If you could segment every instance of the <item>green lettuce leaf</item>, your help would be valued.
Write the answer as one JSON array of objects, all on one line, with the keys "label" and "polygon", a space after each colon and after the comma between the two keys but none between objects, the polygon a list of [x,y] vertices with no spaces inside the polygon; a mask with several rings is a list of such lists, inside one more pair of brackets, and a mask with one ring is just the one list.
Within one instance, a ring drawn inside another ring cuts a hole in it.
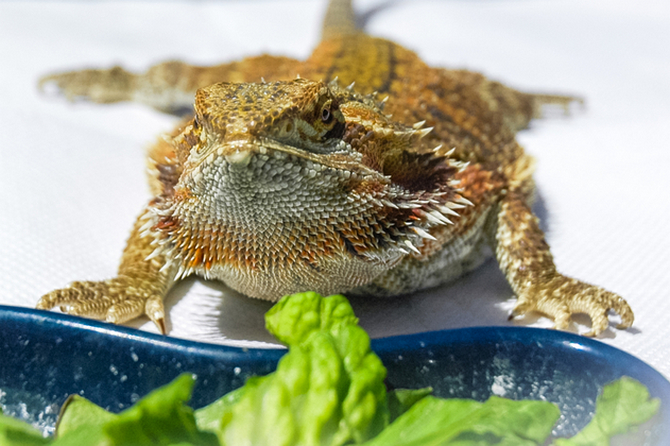
[{"label": "green lettuce leaf", "polygon": [[60,438],[84,426],[88,429],[94,428],[100,430],[105,423],[119,416],[108,411],[83,397],[76,395],[71,395],[62,406],[61,411],[56,428],[56,433]]},{"label": "green lettuce leaf", "polygon": [[265,316],[267,330],[281,342],[287,345],[299,344],[305,340],[311,332],[319,330],[329,331],[338,325],[357,325],[358,321],[347,299],[341,295],[334,295],[325,298],[314,292],[303,292],[284,297],[267,312]]},{"label": "green lettuce leaf", "polygon": [[56,428],[56,440],[53,444],[58,446],[93,445],[103,445],[108,444],[106,437],[103,431],[103,426],[109,421],[119,416],[118,415],[107,411],[99,406],[84,398],[78,395],[71,395],[62,407]]},{"label": "green lettuce leaf", "polygon": [[0,445],[5,446],[39,446],[47,444],[51,442],[49,438],[44,438],[40,432],[27,423],[2,414],[0,409]]},{"label": "green lettuce leaf", "polygon": [[496,397],[492,397],[484,403],[461,399],[441,399],[427,395],[416,403],[373,440],[364,443],[365,446],[444,446],[449,445],[468,446],[493,444],[500,445],[540,445],[549,435],[560,414],[558,408],[551,403],[539,401],[514,401]]},{"label": "green lettuce leaf", "polygon": [[104,425],[103,430],[110,439],[112,445],[170,445],[178,443],[191,443],[195,445],[219,445],[214,434],[199,431],[197,427],[192,409],[185,404],[190,399],[194,380],[193,376],[189,374],[182,374],[171,383],[151,393]]},{"label": "green lettuce leaf", "polygon": [[423,398],[431,394],[433,390],[430,386],[425,388],[415,389],[394,389],[388,393],[388,400],[390,416],[390,420],[393,421],[408,410],[417,402]]},{"label": "green lettuce leaf", "polygon": [[343,296],[322,297],[315,293],[301,293],[283,298],[266,316],[266,325],[271,332],[290,347],[288,353],[281,359],[275,372],[247,383],[239,400],[224,412],[219,437],[223,445],[332,446],[365,441],[380,432],[388,423],[388,408],[384,383],[386,371],[379,359],[370,349],[370,341],[366,332],[356,325],[357,321],[349,304]]},{"label": "green lettuce leaf", "polygon": [[201,430],[215,433],[219,431],[223,419],[228,416],[232,407],[238,402],[245,391],[250,384],[249,380],[259,379],[252,377],[247,381],[247,385],[232,391],[208,405],[197,410],[195,410],[194,414],[197,427]]},{"label": "green lettuce leaf", "polygon": [[64,406],[59,420],[56,440],[52,446],[108,446],[179,445],[218,446],[218,440],[212,432],[204,432],[198,429],[192,409],[185,404],[190,399],[194,378],[189,374],[182,374],[169,384],[153,391],[130,408],[117,415],[108,412],[84,398],[74,397]]},{"label": "green lettuce leaf", "polygon": [[597,398],[594,416],[587,426],[575,436],[569,439],[559,439],[555,441],[555,446],[609,446],[611,436],[630,432],[634,427],[647,421],[657,412],[660,406],[660,399],[651,399],[647,388],[636,380],[624,376],[618,380],[605,386],[601,395]]}]

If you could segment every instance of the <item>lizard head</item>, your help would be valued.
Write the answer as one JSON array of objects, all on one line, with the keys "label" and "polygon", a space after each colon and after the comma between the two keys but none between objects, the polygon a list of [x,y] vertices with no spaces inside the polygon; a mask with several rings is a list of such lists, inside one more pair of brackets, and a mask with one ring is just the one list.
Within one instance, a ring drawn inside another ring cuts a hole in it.
[{"label": "lizard head", "polygon": [[278,150],[296,154],[301,152],[328,153],[339,149],[339,143],[344,132],[344,117],[339,109],[338,99],[325,84],[298,79],[292,82],[254,83],[239,84],[222,83],[198,90],[195,102],[195,126],[201,126],[210,144],[199,146],[197,150],[215,149],[232,162],[239,162],[256,153],[262,153],[264,148]]},{"label": "lizard head", "polygon": [[[197,90],[194,121],[177,139],[177,148],[184,172],[182,179],[199,178],[206,180],[214,164],[240,170],[247,168],[252,160],[260,161],[261,165],[272,164],[290,165],[296,173],[313,177],[315,173],[301,168],[309,167],[319,172],[325,170],[348,178],[352,175],[376,176],[379,182],[399,185],[414,191],[431,191],[447,183],[454,170],[444,156],[439,156],[423,144],[422,139],[431,129],[412,128],[393,121],[383,113],[382,106],[370,97],[357,94],[350,88],[342,89],[334,81],[328,84],[300,79],[288,82],[258,83],[221,83]],[[272,173],[269,180],[278,182]]]},{"label": "lizard head", "polygon": [[457,170],[441,157],[421,145],[426,132],[391,121],[373,99],[330,84],[299,79],[287,82],[252,84],[221,83],[197,91],[194,119],[173,142],[183,170],[172,197],[156,213],[159,227],[173,258],[180,262],[184,275],[192,271],[220,279],[247,295],[275,299],[287,293],[310,289],[325,293],[340,292],[368,282],[420,247],[432,227],[449,223],[445,215],[454,213],[456,193],[449,178]]}]

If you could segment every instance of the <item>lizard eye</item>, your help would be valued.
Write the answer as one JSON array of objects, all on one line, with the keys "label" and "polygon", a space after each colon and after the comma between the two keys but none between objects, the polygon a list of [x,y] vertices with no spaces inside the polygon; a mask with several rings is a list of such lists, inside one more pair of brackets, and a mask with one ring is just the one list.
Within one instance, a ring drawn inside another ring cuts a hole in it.
[{"label": "lizard eye", "polygon": [[333,116],[330,110],[329,106],[325,106],[322,110],[321,115],[321,119],[324,123],[329,124],[332,120]]}]

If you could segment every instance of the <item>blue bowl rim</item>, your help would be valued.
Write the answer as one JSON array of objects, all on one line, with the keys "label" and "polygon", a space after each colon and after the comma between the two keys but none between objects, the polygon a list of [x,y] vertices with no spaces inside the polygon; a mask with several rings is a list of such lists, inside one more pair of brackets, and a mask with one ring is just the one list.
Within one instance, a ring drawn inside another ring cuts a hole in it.
[{"label": "blue bowl rim", "polygon": [[[566,332],[532,327],[506,326],[481,326],[441,330],[371,339],[371,347],[380,356],[434,346],[512,342],[531,347],[549,348],[555,351],[577,351],[625,371],[622,375],[627,375],[638,380],[647,386],[652,397],[659,397],[663,403],[659,423],[663,426],[670,426],[670,410],[666,409],[670,401],[670,382],[659,372],[641,360],[617,348],[597,340]],[[284,347],[250,348],[200,342],[161,335],[90,319],[59,313],[22,307],[0,305],[0,327],[5,326],[2,322],[7,321],[35,324],[44,328],[64,328],[96,336],[109,336],[122,339],[126,342],[141,343],[208,358],[218,361],[238,361],[242,359],[247,363],[277,361],[288,351]]]},{"label": "blue bowl rim", "polygon": [[[472,343],[485,343],[511,341],[525,345],[537,344],[540,348],[544,344],[563,349],[581,350],[586,354],[605,360],[609,363],[626,364],[626,368],[631,368],[654,377],[668,386],[670,395],[670,382],[662,374],[640,359],[622,350],[595,339],[563,331],[541,328],[517,326],[476,326],[472,327],[439,330],[377,338],[371,340],[372,348],[378,353],[406,350],[428,347],[432,345]],[[147,332],[134,328],[66,314],[15,306],[0,305],[0,320],[14,320],[48,326],[56,326],[108,336],[180,350],[184,350],[192,354],[219,356],[223,353],[257,356],[267,355],[280,357],[287,351],[284,346],[258,348],[254,347],[241,347],[195,341]]]}]

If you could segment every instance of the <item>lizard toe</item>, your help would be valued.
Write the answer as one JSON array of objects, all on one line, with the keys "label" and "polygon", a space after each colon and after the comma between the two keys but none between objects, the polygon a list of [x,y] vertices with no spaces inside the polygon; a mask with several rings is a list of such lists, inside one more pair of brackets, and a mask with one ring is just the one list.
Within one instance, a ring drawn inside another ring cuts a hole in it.
[{"label": "lizard toe", "polygon": [[546,300],[539,304],[537,310],[541,313],[547,316],[553,320],[554,324],[553,329],[564,330],[569,328],[571,317],[571,313],[567,305],[553,300]]},{"label": "lizard toe", "polygon": [[95,302],[98,296],[98,290],[95,282],[74,282],[68,288],[58,289],[50,292],[41,297],[36,306],[37,309],[50,310],[58,306],[63,313],[93,317],[99,316],[100,305]]},{"label": "lizard toe", "polygon": [[120,324],[135,318],[141,316],[143,312],[143,301],[139,299],[128,298],[109,307],[105,315],[105,321],[116,324]]},{"label": "lizard toe", "polygon": [[606,311],[593,311],[588,314],[591,320],[591,330],[583,334],[584,336],[589,337],[597,337],[608,328],[609,322]]},{"label": "lizard toe", "polygon": [[612,303],[611,308],[621,317],[621,322],[617,326],[618,329],[626,329],[632,326],[634,319],[634,314],[631,308],[627,302],[622,297],[612,293],[615,297],[612,299]]},{"label": "lizard toe", "polygon": [[36,305],[36,309],[45,310],[49,310],[57,306],[62,305],[66,302],[63,298],[63,290],[58,289],[50,292],[42,296],[39,300]]},{"label": "lizard toe", "polygon": [[581,290],[573,296],[570,304],[572,313],[585,313],[590,317],[592,326],[591,330],[584,335],[594,337],[599,335],[607,329],[609,325],[608,313],[611,309],[621,317],[621,323],[617,325],[617,329],[625,329],[632,325],[634,317],[629,305],[621,296],[603,289],[599,287],[583,283],[580,283]]},{"label": "lizard toe", "polygon": [[523,296],[519,296],[517,302],[514,307],[511,311],[508,317],[508,320],[512,320],[518,317],[523,316],[535,310],[535,308],[531,301],[527,300]]}]

